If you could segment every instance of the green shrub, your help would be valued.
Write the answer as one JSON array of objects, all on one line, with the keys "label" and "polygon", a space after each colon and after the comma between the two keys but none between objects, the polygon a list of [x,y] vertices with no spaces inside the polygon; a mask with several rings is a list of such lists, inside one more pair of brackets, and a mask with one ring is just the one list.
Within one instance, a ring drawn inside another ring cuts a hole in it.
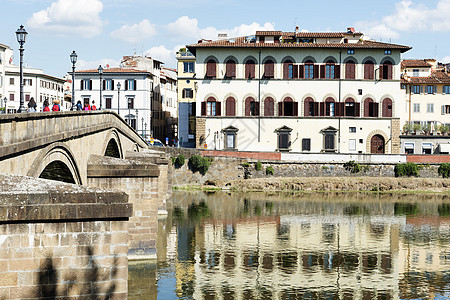
[{"label": "green shrub", "polygon": [[176,157],[171,157],[172,165],[175,165],[176,159]]},{"label": "green shrub", "polygon": [[274,175],[274,170],[272,166],[268,166],[266,169],[266,175]]},{"label": "green shrub", "polygon": [[247,168],[251,165],[247,162],[245,162],[241,165],[245,168]]},{"label": "green shrub", "polygon": [[185,159],[184,155],[181,154],[176,158],[175,163],[175,167],[177,168],[181,168],[185,163]]},{"label": "green shrub", "polygon": [[439,166],[438,170],[438,174],[440,175],[444,178],[449,178],[450,176],[450,163],[443,163]]},{"label": "green shrub", "polygon": [[397,164],[394,169],[395,175],[397,177],[409,176],[413,176],[418,177],[419,175],[419,166],[414,163],[408,162],[410,163],[401,164]]},{"label": "green shrub", "polygon": [[347,162],[343,165],[346,170],[351,172],[352,173],[357,173],[361,171],[362,169],[362,168],[359,164],[352,160]]},{"label": "green shrub", "polygon": [[259,161],[257,161],[255,165],[255,169],[258,171],[262,170],[262,163]]},{"label": "green shrub", "polygon": [[203,175],[205,175],[208,170],[211,163],[210,159],[203,157],[199,155],[193,155],[189,160],[188,164],[190,169],[194,172],[194,173],[198,171]]}]

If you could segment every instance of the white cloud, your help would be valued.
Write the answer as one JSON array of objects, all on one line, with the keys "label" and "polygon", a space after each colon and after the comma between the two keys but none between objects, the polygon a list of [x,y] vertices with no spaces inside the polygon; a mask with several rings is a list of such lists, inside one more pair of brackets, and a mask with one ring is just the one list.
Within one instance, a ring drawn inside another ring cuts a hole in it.
[{"label": "white cloud", "polygon": [[450,56],[446,56],[442,58],[441,61],[443,63],[450,63]]},{"label": "white cloud", "polygon": [[31,18],[27,22],[27,26],[33,29],[53,33],[62,36],[71,36],[75,34],[85,37],[93,37],[101,33],[104,24],[99,15],[103,9],[103,3],[99,0],[58,0],[52,3],[49,7],[33,14]]},{"label": "white cloud", "polygon": [[182,39],[193,43],[200,39],[217,39],[218,33],[227,33],[229,37],[236,37],[254,34],[257,30],[261,30],[266,31],[274,30],[274,23],[267,23],[261,25],[255,22],[251,24],[242,24],[233,28],[229,29],[218,29],[214,27],[210,27],[200,28],[198,24],[198,20],[194,18],[190,18],[186,16],[182,16],[172,23],[168,24],[167,28],[169,36],[175,39]]},{"label": "white cloud", "polygon": [[430,8],[422,4],[415,4],[409,0],[402,0],[395,5],[395,10],[393,14],[383,17],[381,21],[369,22],[365,21],[359,22],[356,25],[359,30],[375,38],[396,38],[400,36],[400,32],[413,31],[445,32],[450,30],[450,18],[447,17],[450,13],[450,0],[439,0],[436,5],[436,7]]},{"label": "white cloud", "polygon": [[125,25],[109,34],[114,38],[130,43],[135,43],[147,39],[156,35],[157,31],[154,25],[148,20],[144,18],[140,23],[131,25]]},{"label": "white cloud", "polygon": [[174,49],[169,49],[162,45],[158,46],[156,46],[149,49],[145,52],[145,55],[161,61],[163,62],[166,67],[171,67],[176,69],[177,67],[176,53],[179,49],[184,47],[184,45],[178,45],[173,48]]},{"label": "white cloud", "polygon": [[121,60],[116,60],[107,58],[103,58],[103,59],[91,61],[88,61],[80,59],[77,61],[76,68],[78,70],[82,70],[97,69],[100,64],[103,68],[107,68],[107,65],[109,65],[109,68],[115,68],[119,67],[120,61]]}]

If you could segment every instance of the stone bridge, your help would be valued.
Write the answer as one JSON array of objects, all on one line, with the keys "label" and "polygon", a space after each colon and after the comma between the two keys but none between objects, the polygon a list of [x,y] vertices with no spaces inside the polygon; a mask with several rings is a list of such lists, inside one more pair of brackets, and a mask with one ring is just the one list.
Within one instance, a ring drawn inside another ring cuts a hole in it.
[{"label": "stone bridge", "polygon": [[120,116],[110,111],[82,111],[15,114],[0,115],[0,299],[72,297],[113,298],[127,298],[127,260],[132,259],[143,259],[156,258],[157,211],[165,209],[165,199],[171,193],[170,164],[165,153],[148,149],[147,144]]}]

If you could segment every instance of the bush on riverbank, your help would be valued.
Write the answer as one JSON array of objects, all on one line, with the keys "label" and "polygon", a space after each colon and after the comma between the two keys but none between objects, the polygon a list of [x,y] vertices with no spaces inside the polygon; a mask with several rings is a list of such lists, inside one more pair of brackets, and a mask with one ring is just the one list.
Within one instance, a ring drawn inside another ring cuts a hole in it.
[{"label": "bush on riverbank", "polygon": [[440,175],[444,178],[449,178],[450,176],[450,163],[443,163],[439,166],[438,170],[438,174]]},{"label": "bush on riverbank", "polygon": [[272,166],[268,166],[266,169],[266,175],[274,175],[274,170]]},{"label": "bush on riverbank", "polygon": [[402,177],[407,176],[412,177],[410,176],[418,177],[419,175],[419,166],[414,163],[408,162],[409,163],[401,164],[397,164],[394,169],[395,175],[397,177]]},{"label": "bush on riverbank", "polygon": [[198,171],[203,175],[205,175],[208,170],[211,163],[210,159],[207,158],[199,155],[193,155],[189,160],[188,165],[189,167],[194,173]]},{"label": "bush on riverbank", "polygon": [[259,161],[257,161],[255,165],[256,172],[257,171],[263,170],[262,169],[262,163]]}]

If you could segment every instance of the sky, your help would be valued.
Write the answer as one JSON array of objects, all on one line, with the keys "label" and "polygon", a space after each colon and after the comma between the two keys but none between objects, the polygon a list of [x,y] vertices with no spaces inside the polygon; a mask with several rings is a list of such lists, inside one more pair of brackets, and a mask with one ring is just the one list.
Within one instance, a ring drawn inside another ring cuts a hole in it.
[{"label": "sky", "polygon": [[166,67],[176,68],[176,51],[185,45],[195,43],[200,39],[217,39],[217,33],[227,33],[229,38],[254,34],[256,30],[271,30],[294,31],[296,25],[302,30],[312,32],[341,32],[351,27],[375,40],[411,46],[412,50],[403,54],[403,58],[434,58],[441,62],[450,62],[450,0],[379,0],[375,1],[319,0],[312,1],[300,0],[293,1],[281,0],[274,1],[258,0],[39,0],[1,0],[0,42],[14,48],[14,63],[19,64],[19,52],[15,32],[22,23],[28,32],[23,59],[27,67],[43,69],[45,74],[61,77],[71,71],[70,54],[74,49],[78,55],[77,70],[91,69],[103,66],[117,67],[122,57],[135,54],[150,56],[162,61]]}]

